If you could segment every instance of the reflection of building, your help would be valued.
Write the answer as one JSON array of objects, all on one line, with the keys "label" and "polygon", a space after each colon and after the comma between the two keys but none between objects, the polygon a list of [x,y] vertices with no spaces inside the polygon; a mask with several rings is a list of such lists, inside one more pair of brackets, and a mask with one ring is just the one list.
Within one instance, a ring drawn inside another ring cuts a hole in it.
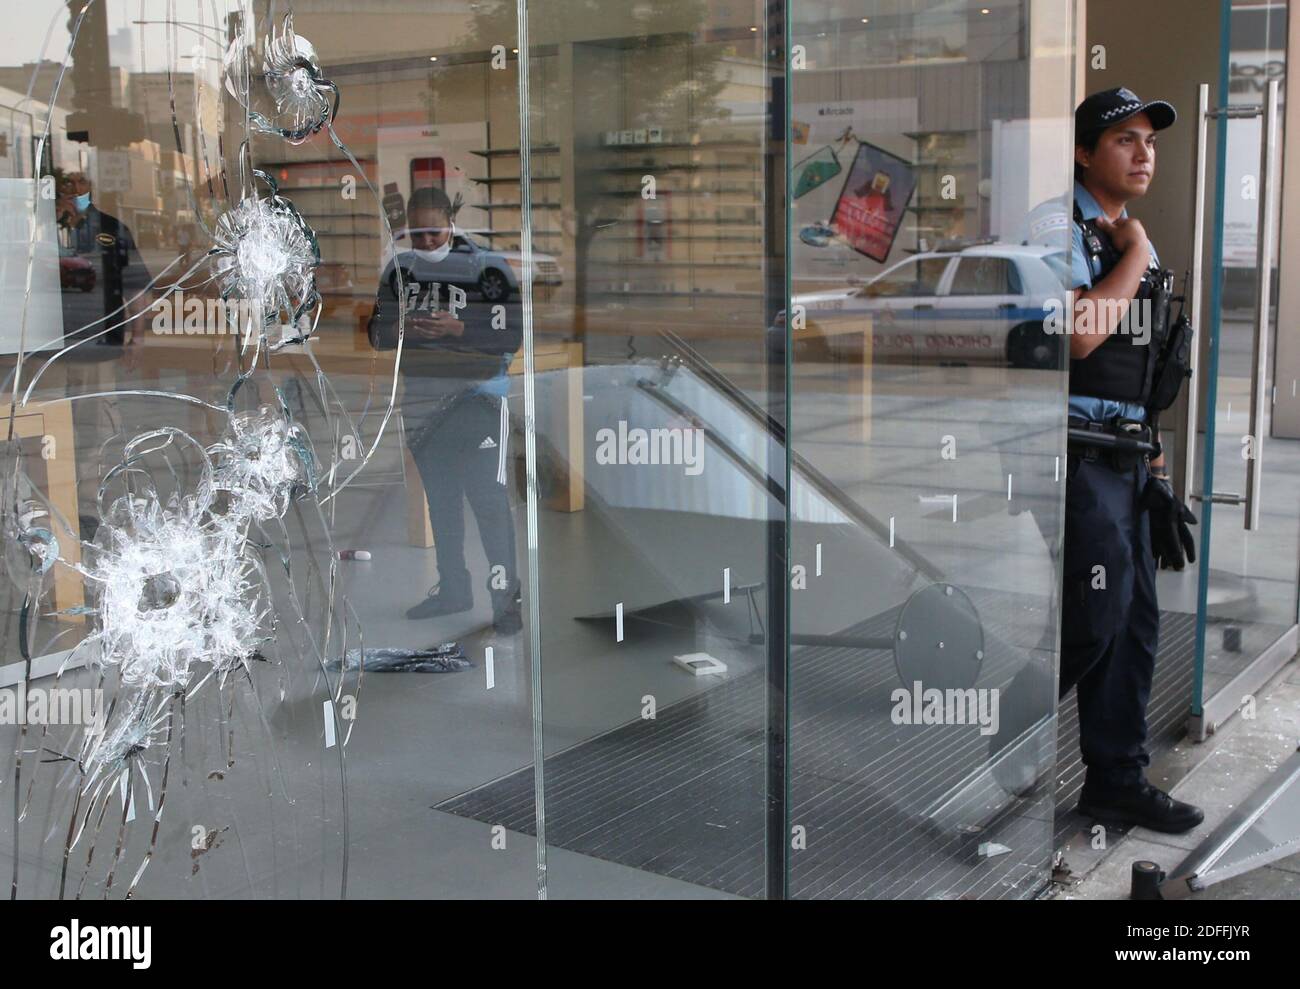
[{"label": "reflection of building", "polygon": [[[7,177],[32,177],[36,148],[46,124],[49,107],[40,97],[42,90],[34,87],[30,98],[26,95],[34,65],[20,68],[0,68],[0,137],[4,142],[0,152],[0,173]],[[67,104],[61,99],[53,111],[54,122],[45,154],[46,165],[66,170],[73,170],[82,166],[76,143],[68,141],[66,136]]]},{"label": "reflection of building", "polygon": [[87,174],[92,181],[97,202],[111,204],[111,211],[131,228],[140,244],[153,247],[161,235],[165,222],[161,166],[164,155],[156,142],[148,140],[134,143],[123,149],[91,149]]},{"label": "reflection of building", "polygon": [[[63,172],[83,171],[94,185],[96,200],[106,204],[131,227],[142,246],[156,246],[166,230],[179,222],[193,222],[193,211],[185,185],[200,179],[193,155],[197,132],[193,119],[194,87],[192,74],[175,73],[173,78],[183,152],[176,151],[167,72],[133,73],[115,65],[109,70],[110,91],[96,96],[143,119],[146,138],[119,146],[102,143],[112,135],[69,131],[69,120],[78,113],[75,74],[64,73],[47,144],[46,163]],[[6,175],[30,177],[35,145],[46,127],[47,99],[59,78],[60,63],[48,61],[0,68],[0,170]],[[219,132],[220,100],[210,89],[201,103],[202,127],[208,135]]]},{"label": "reflection of building", "polygon": [[210,136],[219,133],[222,114],[221,92],[214,83],[202,87],[202,103],[199,109],[199,120],[195,120],[195,85],[193,72],[175,72],[169,77],[167,72],[138,72],[131,75],[128,90],[129,108],[143,118],[146,136],[161,146],[176,149],[176,139],[171,112],[172,94],[174,95],[182,146],[190,153],[195,145],[196,130]]}]

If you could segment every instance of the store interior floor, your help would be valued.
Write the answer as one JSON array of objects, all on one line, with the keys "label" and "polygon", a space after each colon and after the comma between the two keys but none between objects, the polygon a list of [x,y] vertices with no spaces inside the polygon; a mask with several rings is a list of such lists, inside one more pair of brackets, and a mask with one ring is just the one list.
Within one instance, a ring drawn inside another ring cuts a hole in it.
[{"label": "store interior floor", "polygon": [[[454,639],[463,642],[474,668],[451,674],[376,673],[364,678],[354,732],[347,748],[350,897],[536,897],[538,889],[537,846],[532,835],[433,808],[535,763],[532,686],[522,638],[492,636],[487,596],[480,580],[472,613],[415,623],[402,615],[437,579],[436,554],[407,543],[405,498],[395,440],[382,447],[364,481],[341,495],[335,510],[335,544],[370,550],[373,560],[342,562],[343,588],[366,625],[366,646],[423,646]],[[695,537],[662,514],[611,510],[594,502],[581,512],[540,511],[538,520],[544,743],[548,758],[641,718],[647,696],[662,710],[684,701],[722,695],[725,684],[763,669],[763,649],[736,640],[748,620],[704,604],[708,620],[681,622],[671,615],[634,614],[631,605],[669,601],[696,587],[683,573],[715,574],[728,564],[740,575],[761,579],[762,545],[751,528],[731,531],[717,522],[710,539]],[[862,421],[843,405],[844,380],[835,370],[805,367],[796,390],[795,442],[798,453],[878,520],[896,518],[901,539],[960,586],[968,585],[1035,599],[1053,573],[1031,510],[1012,515],[994,496],[1002,476],[997,442],[1009,434],[1021,437],[1017,455],[1036,459],[1042,479],[1052,474],[1048,431],[1026,428],[1026,416],[1048,396],[1036,377],[962,369],[909,370],[877,377],[869,470],[862,465]],[[204,856],[202,873],[174,867],[187,861],[188,821],[171,820],[163,828],[160,853],[139,896],[246,896],[333,889],[341,861],[337,849],[323,848],[319,858],[276,859],[236,831]],[[721,896],[724,892],[550,845],[546,849],[545,887],[550,897]],[[855,593],[874,564],[866,554],[849,564],[827,539],[827,569],[840,566],[838,581],[824,589],[816,609],[792,603],[794,628],[836,631],[854,624]],[[936,491],[954,488],[935,465],[934,448],[955,423],[973,424],[965,487],[955,494],[961,519],[979,524],[951,528],[944,509],[917,498],[917,488],[929,481]],[[1030,605],[1002,630],[1010,642],[1027,651],[1042,645],[1049,615]],[[673,655],[703,651],[726,659],[724,677],[691,677],[672,663]],[[1160,591],[1165,608],[1195,610],[1188,575],[1164,575]],[[472,515],[467,511],[468,568],[477,576],[488,573]],[[282,742],[305,749],[319,744],[319,725],[303,718]],[[764,798],[761,787],[737,796],[735,815],[761,820]],[[816,526],[795,532],[795,555],[811,566]],[[630,601],[624,641],[616,643],[610,612],[620,600]],[[738,735],[763,736],[761,711],[733,726]],[[522,566],[528,533],[522,505],[514,513]],[[1276,463],[1300,474],[1294,450],[1279,442]],[[734,380],[769,407],[758,385],[738,371]],[[486,647],[493,649],[493,686],[486,686]],[[57,866],[56,856],[24,865],[46,871]],[[761,868],[762,848],[738,851]],[[0,841],[0,870],[7,869],[8,842]],[[677,560],[671,574],[660,561],[665,550]],[[336,804],[339,796],[322,786],[321,801]]]}]

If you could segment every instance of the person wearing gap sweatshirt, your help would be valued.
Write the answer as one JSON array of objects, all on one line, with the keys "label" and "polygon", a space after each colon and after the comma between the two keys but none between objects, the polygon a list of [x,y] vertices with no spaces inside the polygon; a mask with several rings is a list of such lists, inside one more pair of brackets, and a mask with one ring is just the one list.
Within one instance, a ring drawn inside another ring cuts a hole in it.
[{"label": "person wearing gap sweatshirt", "polygon": [[444,281],[448,256],[463,236],[454,227],[451,202],[440,188],[420,188],[411,194],[406,209],[411,248],[397,253],[383,271],[369,330],[371,345],[382,351],[396,348],[400,327],[404,329],[401,368],[403,383],[402,413],[406,424],[407,442],[423,482],[436,549],[438,583],[406,612],[408,618],[422,621],[470,610],[474,604],[473,582],[466,563],[464,501],[468,500],[482,538],[488,569],[480,584],[490,595],[496,632],[514,635],[521,627],[514,525],[506,484],[509,425],[507,368],[523,339],[519,319],[508,320],[504,310],[480,300],[470,301],[468,290]]}]

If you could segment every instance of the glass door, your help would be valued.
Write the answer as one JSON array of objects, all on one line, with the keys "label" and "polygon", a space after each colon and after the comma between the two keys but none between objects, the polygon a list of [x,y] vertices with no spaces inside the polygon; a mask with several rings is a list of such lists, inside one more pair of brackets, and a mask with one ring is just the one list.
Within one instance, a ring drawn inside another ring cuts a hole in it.
[{"label": "glass door", "polygon": [[526,454],[529,559],[539,588],[530,655],[539,715],[534,762],[464,798],[460,806],[479,821],[509,818],[533,829],[533,793],[545,895],[550,898],[779,896],[768,869],[771,826],[771,752],[780,745],[770,720],[783,670],[785,459],[780,427],[784,358],[767,329],[782,300],[769,298],[781,214],[771,204],[773,105],[769,49],[781,52],[780,23],[756,0],[723,5],[666,0],[626,3],[531,0],[522,6],[525,127],[515,160],[500,163],[513,182],[493,187],[491,222],[517,231],[524,291],[526,391],[520,404]]},{"label": "glass door", "polygon": [[790,304],[779,320],[791,346],[791,501],[789,705],[789,896],[800,898],[992,898],[1031,896],[1047,882],[1053,845],[1059,564],[1065,473],[1066,380],[1060,338],[1046,331],[1048,312],[1065,297],[1071,188],[1072,5],[1034,0],[871,0],[798,0],[791,4],[788,212]]},{"label": "glass door", "polygon": [[1202,97],[1203,130],[1216,118],[1220,162],[1212,207],[1214,232],[1207,327],[1210,333],[1204,366],[1203,442],[1191,482],[1202,520],[1197,647],[1198,676],[1193,708],[1201,734],[1215,729],[1295,651],[1297,606],[1296,554],[1300,541],[1300,504],[1296,496],[1300,459],[1300,432],[1274,427],[1297,401],[1293,374],[1278,371],[1279,336],[1296,333],[1278,320],[1282,134],[1287,26],[1286,4],[1225,2],[1219,108],[1210,109]]}]

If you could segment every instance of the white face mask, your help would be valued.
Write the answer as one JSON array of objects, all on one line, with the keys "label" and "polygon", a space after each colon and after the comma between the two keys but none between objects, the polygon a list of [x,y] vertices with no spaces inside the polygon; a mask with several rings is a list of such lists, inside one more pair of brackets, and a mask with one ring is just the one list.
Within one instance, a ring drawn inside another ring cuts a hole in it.
[{"label": "white face mask", "polygon": [[445,242],[442,246],[432,250],[423,250],[412,248],[411,253],[425,262],[434,263],[442,261],[450,252],[453,240],[457,232],[454,224]]}]

